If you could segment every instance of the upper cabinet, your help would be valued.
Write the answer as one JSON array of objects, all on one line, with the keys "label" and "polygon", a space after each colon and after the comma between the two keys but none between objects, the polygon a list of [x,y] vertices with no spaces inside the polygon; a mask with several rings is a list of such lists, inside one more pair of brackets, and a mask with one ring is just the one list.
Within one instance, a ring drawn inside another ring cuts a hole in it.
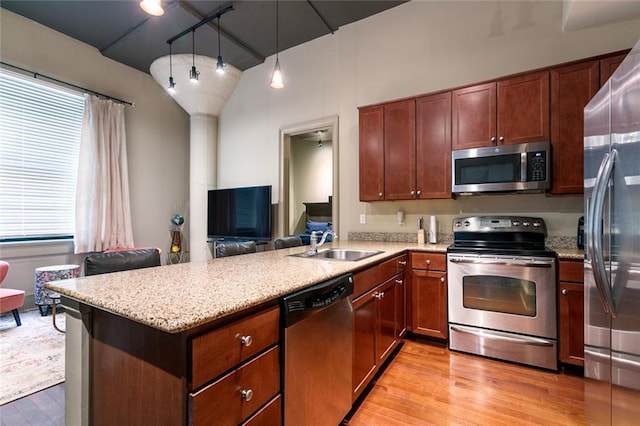
[{"label": "upper cabinet", "polygon": [[364,201],[451,198],[450,168],[451,164],[451,92],[446,92],[413,99],[408,99],[359,109],[360,189],[360,200]]},{"label": "upper cabinet", "polygon": [[542,71],[504,80],[453,90],[452,109],[452,150],[483,147],[504,144],[511,144],[545,140],[549,140],[549,71]]},{"label": "upper cabinet", "polygon": [[373,201],[384,200],[384,133],[383,135],[384,125],[383,121],[384,113],[383,106],[360,107],[359,114],[359,179],[360,201]]},{"label": "upper cabinet", "polygon": [[626,54],[619,55],[613,56],[606,58],[600,59],[600,86],[604,85],[604,84],[611,76],[626,56]]}]

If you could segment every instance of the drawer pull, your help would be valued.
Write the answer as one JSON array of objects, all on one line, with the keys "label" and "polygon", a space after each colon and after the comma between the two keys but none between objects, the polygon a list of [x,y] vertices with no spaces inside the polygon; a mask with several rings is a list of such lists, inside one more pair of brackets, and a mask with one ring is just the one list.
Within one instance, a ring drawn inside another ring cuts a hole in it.
[{"label": "drawer pull", "polygon": [[242,390],[241,392],[242,399],[248,402],[253,398],[253,392],[250,388],[249,390]]},{"label": "drawer pull", "polygon": [[397,262],[399,263],[399,264],[403,266],[406,266],[407,262],[403,260]]},{"label": "drawer pull", "polygon": [[402,285],[403,284],[403,280],[399,279],[395,280],[395,281],[398,285]]},{"label": "drawer pull", "polygon": [[426,265],[430,265],[431,261],[432,260],[428,259],[425,261]]},{"label": "drawer pull", "polygon": [[242,345],[246,346],[247,347],[251,346],[252,342],[252,337],[249,335],[245,336],[241,336],[240,340]]}]

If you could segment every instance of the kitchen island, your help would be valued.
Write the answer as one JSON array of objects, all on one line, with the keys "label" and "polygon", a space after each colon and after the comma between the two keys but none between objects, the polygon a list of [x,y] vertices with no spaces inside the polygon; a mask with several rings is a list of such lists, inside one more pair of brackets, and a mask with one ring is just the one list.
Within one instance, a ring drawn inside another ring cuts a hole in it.
[{"label": "kitchen island", "polygon": [[[199,263],[188,263],[99,275],[49,283],[48,287],[62,294],[64,303],[68,307],[66,410],[67,424],[187,424],[199,416],[198,409],[208,397],[205,392],[218,375],[261,353],[254,359],[264,363],[261,371],[272,369],[278,350],[279,315],[277,304],[280,297],[339,275],[368,268],[407,250],[446,251],[447,245],[339,241],[332,244],[332,248],[375,250],[383,252],[356,262],[303,258],[288,255],[304,252],[307,246],[218,259]],[[233,327],[246,320],[255,323],[254,343],[229,354],[228,345],[220,333],[233,334]],[[238,420],[244,419],[248,409],[241,408]],[[255,400],[246,404],[256,409],[261,407]],[[219,368],[209,368],[219,359],[223,360]]]}]

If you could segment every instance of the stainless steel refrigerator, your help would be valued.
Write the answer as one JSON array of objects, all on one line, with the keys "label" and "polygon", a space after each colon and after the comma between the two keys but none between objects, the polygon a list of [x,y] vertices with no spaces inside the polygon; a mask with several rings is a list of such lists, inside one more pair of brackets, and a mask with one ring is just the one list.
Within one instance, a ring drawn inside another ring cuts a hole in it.
[{"label": "stainless steel refrigerator", "polygon": [[605,425],[640,424],[640,40],[612,76],[585,108],[584,169],[585,231],[586,250],[584,275],[585,283],[585,407],[590,424]]}]

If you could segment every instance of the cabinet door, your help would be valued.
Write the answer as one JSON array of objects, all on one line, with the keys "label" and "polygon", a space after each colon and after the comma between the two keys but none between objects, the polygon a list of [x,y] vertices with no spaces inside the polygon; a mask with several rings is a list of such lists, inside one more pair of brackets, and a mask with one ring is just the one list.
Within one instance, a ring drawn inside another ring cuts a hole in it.
[{"label": "cabinet door", "polygon": [[559,311],[559,361],[566,363],[583,366],[584,364],[584,288],[582,284],[564,282],[560,282],[558,299]]},{"label": "cabinet door", "polygon": [[549,71],[545,71],[497,82],[497,128],[498,144],[511,144],[549,140]]},{"label": "cabinet door", "polygon": [[415,153],[415,99],[384,104],[384,200],[403,200],[415,198],[415,174],[416,170]]},{"label": "cabinet door", "polygon": [[600,60],[600,86],[603,86],[605,83],[611,76],[626,56],[626,54],[622,54]]},{"label": "cabinet door", "polygon": [[456,150],[494,145],[496,134],[496,82],[489,83],[460,89],[452,91],[452,149]]},{"label": "cabinet door", "polygon": [[443,339],[447,339],[448,332],[447,319],[447,286],[446,273],[438,271],[418,270],[414,269],[412,272],[412,312],[413,316],[412,321],[413,332],[421,335]]},{"label": "cabinet door", "polygon": [[393,278],[376,287],[377,293],[375,297],[377,301],[378,309],[378,328],[376,336],[376,346],[378,365],[380,365],[389,355],[395,346],[396,342],[396,305],[397,291],[395,279]]},{"label": "cabinet door", "polygon": [[361,201],[375,201],[384,199],[384,115],[382,106],[363,107],[359,111],[359,189]]},{"label": "cabinet door", "polygon": [[377,318],[376,305],[377,300],[374,296],[378,288],[374,288],[353,301],[354,318],[353,327],[353,374],[352,378],[353,394],[353,401],[357,398],[371,379],[376,370],[376,338],[375,340]]},{"label": "cabinet door", "polygon": [[416,98],[416,198],[422,199],[443,198],[451,198],[451,92]]},{"label": "cabinet door", "polygon": [[396,339],[402,338],[406,332],[407,328],[407,316],[406,301],[407,285],[404,272],[393,279],[396,284]]},{"label": "cabinet door", "polygon": [[597,60],[551,69],[551,100],[552,122],[551,142],[552,148],[552,183],[551,194],[582,194],[584,181],[583,173],[584,107],[598,90],[599,74],[599,64]]}]

